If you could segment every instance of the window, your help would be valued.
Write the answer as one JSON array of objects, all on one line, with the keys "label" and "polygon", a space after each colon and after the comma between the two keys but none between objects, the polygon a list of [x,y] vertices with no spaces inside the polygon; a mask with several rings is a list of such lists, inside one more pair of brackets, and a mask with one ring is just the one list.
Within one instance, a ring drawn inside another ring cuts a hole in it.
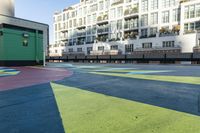
[{"label": "window", "polygon": [[152,48],[152,43],[142,43],[142,48]]},{"label": "window", "polygon": [[158,24],[158,13],[157,12],[155,13],[151,13],[151,24],[153,25],[154,24]]},{"label": "window", "polygon": [[77,48],[77,52],[82,52],[82,48]]},{"label": "window", "polygon": [[153,27],[155,28],[150,28],[150,36],[156,36],[157,31],[157,27]]},{"label": "window", "polygon": [[92,47],[87,47],[87,54],[90,54],[92,50]]},{"label": "window", "polygon": [[93,14],[92,19],[92,23],[95,23],[96,21],[96,14]]},{"label": "window", "polygon": [[200,21],[199,21],[195,23],[195,29],[199,31],[200,29]]},{"label": "window", "polygon": [[118,50],[118,45],[112,45],[110,49],[113,50]]},{"label": "window", "polygon": [[192,5],[189,7],[190,13],[190,18],[194,18],[195,16],[195,7],[196,6]]},{"label": "window", "polygon": [[122,20],[118,20],[117,23],[117,30],[121,30],[122,28]]},{"label": "window", "polygon": [[98,46],[98,51],[104,51],[104,46]]},{"label": "window", "polygon": [[113,34],[115,32],[117,28],[116,21],[111,21],[110,25],[110,29]]},{"label": "window", "polygon": [[162,12],[162,22],[165,23],[169,23],[169,11],[166,11]]},{"label": "window", "polygon": [[175,46],[174,43],[176,42],[172,41],[163,41],[163,47],[174,47]]},{"label": "window", "polygon": [[148,0],[142,0],[142,11],[144,12],[148,11]]},{"label": "window", "polygon": [[185,24],[184,25],[184,30],[185,32],[188,31],[189,24],[187,23]]},{"label": "window", "polygon": [[146,14],[147,15],[142,15],[141,18],[141,26],[147,26],[148,24],[148,15]]},{"label": "window", "polygon": [[184,11],[184,15],[185,19],[188,19],[189,17],[189,6],[186,6]]},{"label": "window", "polygon": [[123,15],[123,7],[118,7],[117,10],[117,17],[122,17]]},{"label": "window", "polygon": [[87,18],[87,24],[90,24],[91,22],[91,15],[88,15]]},{"label": "window", "polygon": [[88,26],[87,29],[87,35],[90,35],[91,33],[91,26]]},{"label": "window", "polygon": [[163,8],[167,8],[171,6],[175,6],[176,2],[175,4],[175,0],[162,0],[162,6]]},{"label": "window", "polygon": [[134,50],[134,44],[129,44],[125,45],[125,51],[126,53],[131,52],[135,51]]},{"label": "window", "polygon": [[104,5],[103,1],[100,1],[99,4],[99,11],[102,11],[104,9]]},{"label": "window", "polygon": [[153,10],[158,9],[158,0],[151,0],[151,9]]},{"label": "window", "polygon": [[195,8],[196,10],[196,17],[200,17],[200,4],[197,4]]},{"label": "window", "polygon": [[114,8],[110,10],[110,18],[113,19],[116,17],[115,8]]},{"label": "window", "polygon": [[176,9],[174,9],[173,12],[172,21],[175,22],[180,21],[180,9],[178,8]]},{"label": "window", "polygon": [[147,37],[148,33],[148,29],[141,29],[141,37]]}]

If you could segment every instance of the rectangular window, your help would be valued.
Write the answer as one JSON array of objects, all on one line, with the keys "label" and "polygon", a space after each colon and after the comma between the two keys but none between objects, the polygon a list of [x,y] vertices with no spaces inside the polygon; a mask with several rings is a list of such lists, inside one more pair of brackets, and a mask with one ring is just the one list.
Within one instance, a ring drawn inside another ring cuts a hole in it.
[{"label": "rectangular window", "polygon": [[156,36],[157,31],[157,27],[153,27],[155,28],[150,28],[150,36]]},{"label": "rectangular window", "polygon": [[82,52],[82,48],[77,48],[77,52]]},{"label": "rectangular window", "polygon": [[196,17],[200,17],[200,4],[197,4],[195,8],[196,10]]},{"label": "rectangular window", "polygon": [[121,30],[122,28],[122,20],[118,20],[117,23],[117,30]]},{"label": "rectangular window", "polygon": [[115,8],[114,8],[110,10],[110,18],[113,19],[116,17]]},{"label": "rectangular window", "polygon": [[132,44],[129,44],[125,45],[125,52],[127,53],[135,51],[134,50],[134,45]]},{"label": "rectangular window", "polygon": [[185,19],[188,19],[189,17],[189,6],[186,6],[184,10],[184,15]]},{"label": "rectangular window", "polygon": [[152,43],[143,43],[142,46],[142,48],[152,48]]},{"label": "rectangular window", "polygon": [[123,7],[118,7],[117,10],[117,17],[122,17],[123,15]]},{"label": "rectangular window", "polygon": [[109,48],[112,50],[118,50],[118,45],[113,45]]},{"label": "rectangular window", "polygon": [[163,41],[163,47],[174,47],[175,46],[175,42],[173,41]]},{"label": "rectangular window", "polygon": [[153,25],[154,24],[158,24],[158,13],[157,12],[155,13],[151,13],[151,24]]},{"label": "rectangular window", "polygon": [[142,0],[142,11],[144,12],[148,11],[148,0]]},{"label": "rectangular window", "polygon": [[98,51],[104,51],[104,46],[98,46]]},{"label": "rectangular window", "polygon": [[169,23],[169,11],[165,11],[163,12],[162,13],[162,23]]},{"label": "rectangular window", "polygon": [[187,23],[185,24],[184,25],[184,30],[185,32],[188,31],[189,27],[189,24]]},{"label": "rectangular window", "polygon": [[148,29],[141,29],[141,37],[147,37],[148,33]]},{"label": "rectangular window", "polygon": [[190,13],[190,18],[194,18],[195,16],[195,7],[196,6],[192,5],[189,7]]},{"label": "rectangular window", "polygon": [[103,1],[100,1],[99,4],[99,11],[105,10],[104,9],[104,5]]},{"label": "rectangular window", "polygon": [[153,10],[158,9],[158,0],[151,0],[151,9]]},{"label": "rectangular window", "polygon": [[148,24],[148,15],[146,14],[144,15],[142,15],[141,18],[141,26],[147,26]]},{"label": "rectangular window", "polygon": [[173,12],[172,20],[173,22],[177,22],[180,21],[180,9],[178,8],[176,9],[174,9]]}]

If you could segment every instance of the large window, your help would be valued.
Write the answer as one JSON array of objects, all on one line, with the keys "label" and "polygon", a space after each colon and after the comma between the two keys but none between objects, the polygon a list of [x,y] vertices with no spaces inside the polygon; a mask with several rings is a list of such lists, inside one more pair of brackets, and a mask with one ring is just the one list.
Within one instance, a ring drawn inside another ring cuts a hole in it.
[{"label": "large window", "polygon": [[148,29],[141,29],[141,37],[147,37],[148,33]]},{"label": "large window", "polygon": [[125,52],[127,53],[135,51],[134,50],[134,44],[128,44],[126,45],[125,46]]},{"label": "large window", "polygon": [[103,1],[100,1],[99,4],[99,11],[102,11],[104,9],[104,5]]},{"label": "large window", "polygon": [[113,45],[109,48],[112,50],[118,50],[118,45]]},{"label": "large window", "polygon": [[162,23],[169,23],[169,11],[165,11],[163,12],[162,13]]},{"label": "large window", "polygon": [[174,47],[175,46],[174,43],[176,42],[172,41],[163,41],[163,47]]},{"label": "large window", "polygon": [[195,16],[195,7],[196,6],[192,5],[189,7],[190,13],[190,18],[194,18]]},{"label": "large window", "polygon": [[143,43],[142,46],[142,48],[152,48],[152,43]]},{"label": "large window", "polygon": [[148,24],[148,15],[146,14],[144,15],[142,15],[141,18],[141,26],[147,26]]},{"label": "large window", "polygon": [[173,12],[172,21],[175,22],[180,21],[180,9],[178,8],[176,9],[174,9]]},{"label": "large window", "polygon": [[118,7],[117,10],[117,17],[122,17],[123,15],[123,7]]},{"label": "large window", "polygon": [[122,28],[122,20],[118,20],[117,23],[117,30],[121,30]]},{"label": "large window", "polygon": [[142,11],[144,12],[148,11],[148,0],[142,0]]},{"label": "large window", "polygon": [[195,8],[196,10],[196,17],[200,17],[200,4],[197,4]]},{"label": "large window", "polygon": [[157,27],[153,27],[155,28],[150,28],[150,36],[156,36],[157,31]]},{"label": "large window", "polygon": [[115,8],[114,8],[110,10],[110,18],[113,19],[116,17]]},{"label": "large window", "polygon": [[151,0],[151,9],[153,10],[158,9],[158,0]]},{"label": "large window", "polygon": [[175,4],[175,0],[162,0],[162,6],[163,8],[167,8],[171,6],[174,6]]},{"label": "large window", "polygon": [[155,13],[151,13],[151,21],[150,21],[152,25],[154,24],[158,24],[158,13],[157,12]]}]

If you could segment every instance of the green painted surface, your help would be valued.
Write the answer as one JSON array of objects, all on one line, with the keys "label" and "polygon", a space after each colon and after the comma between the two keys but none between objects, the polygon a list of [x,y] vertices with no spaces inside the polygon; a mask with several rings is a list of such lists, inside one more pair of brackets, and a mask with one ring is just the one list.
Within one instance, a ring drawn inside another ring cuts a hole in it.
[{"label": "green painted surface", "polygon": [[[28,31],[27,32],[25,28],[24,30],[18,29],[4,28],[0,30],[3,31],[3,35],[1,36],[0,37],[0,60],[8,61],[11,60],[26,60],[30,61],[43,60],[43,36],[42,34],[38,34],[34,32]],[[26,46],[23,45],[24,40],[28,42],[28,45]],[[29,37],[25,38],[23,35],[24,33],[29,35]]]},{"label": "green painted surface", "polygon": [[200,83],[200,77],[183,76],[174,76],[158,75],[148,75],[132,74],[127,74],[115,73],[111,73],[95,72],[91,72],[92,74],[96,74],[108,76],[113,76],[120,77],[129,78],[142,79],[149,80],[162,81],[169,82],[182,83],[191,84],[195,84],[199,85]]},{"label": "green painted surface", "polygon": [[188,114],[167,109],[145,104],[141,103],[118,98],[92,92],[85,91],[78,88],[74,88],[66,86],[59,85],[54,83],[51,83],[62,119],[64,127],[66,132],[71,133],[200,133],[200,117],[198,116]]}]

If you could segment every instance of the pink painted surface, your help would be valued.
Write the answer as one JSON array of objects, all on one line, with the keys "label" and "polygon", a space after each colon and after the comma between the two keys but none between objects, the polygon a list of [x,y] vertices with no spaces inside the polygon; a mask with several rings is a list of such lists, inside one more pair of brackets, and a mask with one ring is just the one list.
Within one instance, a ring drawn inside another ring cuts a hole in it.
[{"label": "pink painted surface", "polygon": [[40,84],[43,83],[47,83],[52,81],[56,81],[60,80],[64,78],[72,75],[72,72],[65,70],[67,69],[57,68],[48,68],[30,67],[12,67],[15,69],[21,71],[18,75],[5,77],[0,77],[0,91],[4,91],[5,90],[18,88],[23,87]]}]

